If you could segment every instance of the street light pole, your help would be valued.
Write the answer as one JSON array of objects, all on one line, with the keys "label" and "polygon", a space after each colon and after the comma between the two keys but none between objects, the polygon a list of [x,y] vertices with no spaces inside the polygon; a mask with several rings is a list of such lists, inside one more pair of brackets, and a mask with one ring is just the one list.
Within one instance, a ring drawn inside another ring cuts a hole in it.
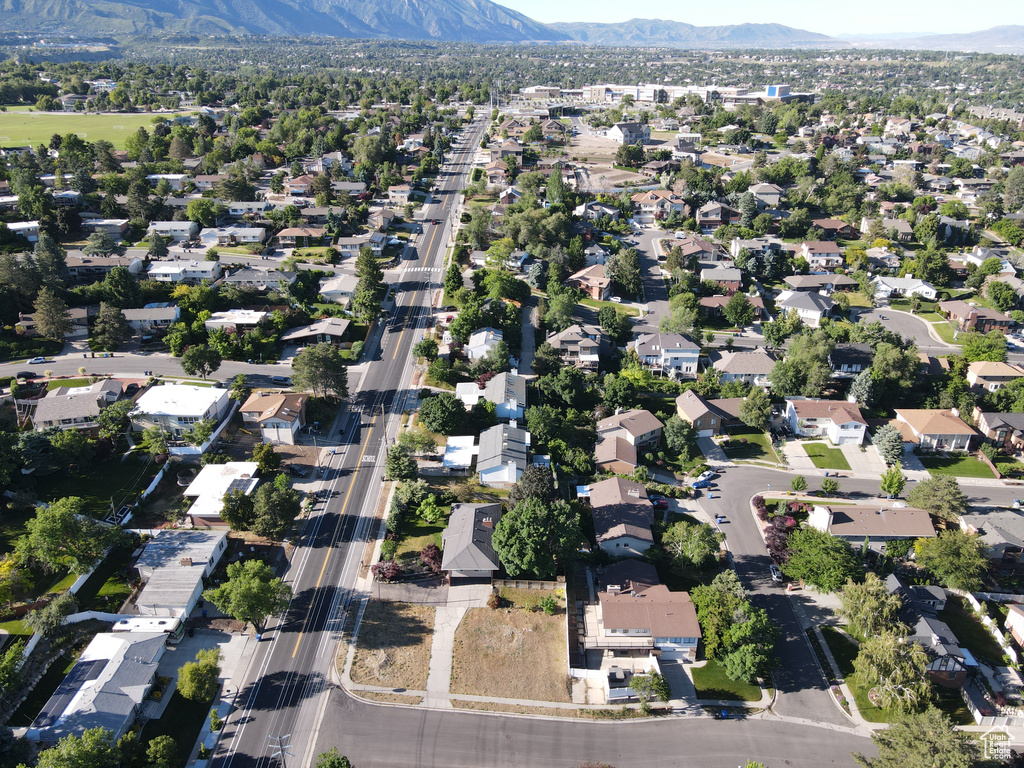
[{"label": "street light pole", "polygon": [[295,757],[290,751],[290,745],[287,743],[290,738],[290,734],[282,736],[268,736],[270,740],[277,743],[270,745],[277,750],[272,753],[271,757],[280,757],[282,768],[287,768],[285,757]]}]

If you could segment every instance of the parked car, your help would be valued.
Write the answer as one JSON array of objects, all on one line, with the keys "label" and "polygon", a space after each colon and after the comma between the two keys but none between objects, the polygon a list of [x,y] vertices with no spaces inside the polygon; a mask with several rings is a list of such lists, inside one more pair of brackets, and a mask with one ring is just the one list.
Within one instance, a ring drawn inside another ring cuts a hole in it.
[{"label": "parked car", "polygon": [[32,358],[28,362],[31,364],[45,364],[47,361],[45,357],[40,356]]},{"label": "parked car", "polygon": [[285,376],[271,376],[271,382],[277,385],[282,386],[290,386],[291,383],[289,378]]},{"label": "parked car", "polygon": [[772,564],[769,569],[771,578],[773,582],[780,583],[783,581],[783,575],[780,569],[776,564]]},{"label": "parked car", "polygon": [[711,484],[709,479],[701,480],[699,479],[692,482],[690,487],[694,489],[699,489],[708,488]]},{"label": "parked car", "polygon": [[298,477],[307,477],[308,471],[306,468],[299,465],[290,464],[285,466],[285,469],[292,475]]},{"label": "parked car", "polygon": [[713,471],[709,470],[704,472],[696,478],[696,481],[709,481],[714,478],[717,474]]},{"label": "parked car", "polygon": [[127,385],[124,391],[125,395],[130,396],[136,394],[139,390],[139,385],[133,382]]},{"label": "parked car", "polygon": [[32,371],[22,370],[24,371],[18,371],[15,375],[15,379],[31,379],[36,378],[37,374]]},{"label": "parked car", "polygon": [[662,510],[668,509],[668,501],[663,498],[659,499],[651,499],[651,502],[655,509]]}]

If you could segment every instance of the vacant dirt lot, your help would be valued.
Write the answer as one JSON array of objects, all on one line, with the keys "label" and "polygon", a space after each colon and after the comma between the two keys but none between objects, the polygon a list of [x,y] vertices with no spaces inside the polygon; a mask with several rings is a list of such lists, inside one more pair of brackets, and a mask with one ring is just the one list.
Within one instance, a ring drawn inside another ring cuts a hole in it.
[{"label": "vacant dirt lot", "polygon": [[416,690],[426,689],[435,612],[433,607],[386,601],[371,601],[367,606],[360,628],[351,673],[352,681],[360,684]]},{"label": "vacant dirt lot", "polygon": [[525,610],[476,608],[468,611],[457,630],[454,644],[451,693],[571,703],[567,682],[567,657],[564,616],[530,612]]}]

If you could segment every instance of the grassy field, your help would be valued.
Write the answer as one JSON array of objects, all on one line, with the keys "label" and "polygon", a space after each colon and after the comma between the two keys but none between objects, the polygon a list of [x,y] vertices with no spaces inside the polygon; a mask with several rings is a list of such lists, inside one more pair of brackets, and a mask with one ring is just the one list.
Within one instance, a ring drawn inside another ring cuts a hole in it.
[{"label": "grassy field", "polygon": [[600,301],[589,298],[583,298],[580,303],[585,306],[599,310],[605,306],[609,306],[629,316],[635,316],[639,315],[639,311],[634,307],[616,302],[608,301]]},{"label": "grassy field", "polygon": [[476,608],[468,610],[456,632],[453,652],[451,686],[452,693],[567,703],[571,701],[567,683],[567,652],[565,640],[565,618],[561,615],[548,615],[517,609],[495,611],[488,608]]},{"label": "grassy field", "polygon": [[923,456],[919,457],[922,463],[932,475],[951,475],[957,477],[994,478],[990,467],[972,455],[943,457],[937,456]]},{"label": "grassy field", "polygon": [[73,378],[71,379],[56,379],[52,380],[47,383],[47,390],[50,391],[63,387],[73,388],[89,386],[90,382],[88,378]]},{"label": "grassy field", "polygon": [[742,681],[734,681],[727,676],[723,667],[715,661],[710,660],[702,667],[692,668],[692,675],[697,697],[701,699],[714,699],[736,701],[759,701],[761,697],[761,690],[758,686],[749,684]]},{"label": "grassy field", "polygon": [[735,460],[762,460],[778,464],[779,460],[766,434],[751,428],[738,428],[730,431],[729,435],[731,439],[730,446],[722,447],[728,458]]},{"label": "grassy field", "polygon": [[821,631],[845,681],[854,697],[857,709],[867,722],[882,723],[889,721],[886,711],[871,703],[868,694],[869,688],[861,683],[855,675],[853,662],[858,654],[858,647],[853,641],[830,626],[822,626]]},{"label": "grassy field", "polygon": [[424,691],[426,687],[434,625],[435,608],[429,606],[383,601],[371,601],[367,606],[360,628],[351,671],[352,681],[362,684]]},{"label": "grassy field", "polygon": [[958,343],[954,337],[954,330],[946,320],[942,320],[941,322],[935,322],[931,323],[932,327],[938,336],[947,344],[958,345]]},{"label": "grassy field", "polygon": [[[92,142],[102,139],[109,141],[118,149],[124,149],[126,138],[141,126],[151,131],[154,114],[110,114],[96,115],[72,113],[50,113],[22,112],[14,113],[0,113],[0,145],[36,145],[48,142],[53,134],[77,133],[80,137]],[[165,114],[166,119],[171,119],[175,115]]]},{"label": "grassy field", "polygon": [[956,636],[961,645],[965,646],[976,658],[999,664],[1003,663],[1004,652],[995,639],[970,609],[959,597],[950,595],[947,601],[946,608],[939,613],[939,618],[948,625]]},{"label": "grassy field", "polygon": [[811,460],[815,467],[822,469],[850,470],[851,468],[841,449],[830,447],[822,443],[803,443],[802,446],[805,452]]}]

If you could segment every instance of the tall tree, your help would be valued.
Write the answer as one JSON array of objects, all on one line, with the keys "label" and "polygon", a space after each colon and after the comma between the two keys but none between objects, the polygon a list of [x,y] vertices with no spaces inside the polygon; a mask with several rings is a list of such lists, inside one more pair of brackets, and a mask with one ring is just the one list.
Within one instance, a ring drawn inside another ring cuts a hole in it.
[{"label": "tall tree", "polygon": [[743,328],[750,325],[753,321],[754,315],[754,309],[752,304],[748,298],[740,292],[735,292],[723,308],[723,313],[728,321],[734,326],[738,328]]},{"label": "tall tree", "polygon": [[804,527],[793,531],[788,540],[790,559],[781,567],[784,573],[792,579],[801,579],[825,592],[833,592],[839,589],[851,578],[859,578],[862,572],[860,561],[848,542],[834,537],[828,533],[811,527]]},{"label": "tall tree", "polygon": [[606,264],[606,276],[626,294],[635,297],[639,296],[642,290],[642,273],[638,251],[634,248],[626,248],[609,258]]},{"label": "tall tree", "polygon": [[105,302],[101,302],[99,311],[93,325],[92,332],[92,337],[103,350],[116,350],[119,345],[132,337],[132,329],[122,310]]},{"label": "tall tree", "polygon": [[40,335],[61,342],[67,334],[71,332],[73,325],[67,304],[48,287],[44,287],[40,289],[35,303],[34,318],[36,322],[36,328]]},{"label": "tall tree", "polygon": [[858,753],[854,755],[856,762],[864,768],[958,768],[976,768],[980,755],[979,743],[973,734],[959,731],[944,713],[932,706],[920,713],[904,712],[892,717],[887,728],[873,731],[872,739],[878,751],[878,757],[870,758]]},{"label": "tall tree", "polygon": [[982,585],[982,577],[989,565],[987,554],[988,548],[979,535],[968,533],[958,528],[954,528],[939,532],[938,536],[926,539],[918,539],[915,544],[916,563],[931,572],[944,587],[967,591],[977,591]]},{"label": "tall tree", "polygon": [[220,610],[236,619],[250,623],[261,633],[268,616],[279,614],[289,605],[292,589],[279,578],[275,577],[272,568],[258,560],[230,563],[227,568],[227,580],[217,588],[205,590],[204,597]]},{"label": "tall tree", "polygon": [[222,362],[222,356],[217,350],[208,345],[197,344],[189,347],[182,356],[181,363],[183,370],[190,375],[201,375],[204,380],[211,374],[218,370]]},{"label": "tall tree", "polygon": [[904,443],[902,435],[897,427],[890,424],[885,424],[877,429],[872,437],[872,442],[887,465],[893,465],[901,462],[904,455]]},{"label": "tall tree", "polygon": [[770,398],[762,388],[754,386],[740,406],[739,415],[744,424],[760,431],[766,431],[770,425],[772,407]]},{"label": "tall tree", "polygon": [[26,533],[17,541],[17,552],[22,561],[36,563],[49,572],[64,567],[78,575],[85,573],[101,559],[107,548],[121,537],[120,530],[105,526],[85,514],[84,503],[80,497],[64,497],[53,502],[47,507],[38,508],[34,518],[26,522]]},{"label": "tall tree", "polygon": [[216,648],[198,650],[194,660],[185,664],[179,669],[177,690],[184,698],[198,702],[211,702],[219,689],[220,663],[220,650]]},{"label": "tall tree", "polygon": [[557,563],[569,561],[583,540],[578,514],[565,502],[548,503],[536,498],[527,498],[503,515],[495,528],[492,540],[493,546],[509,576],[530,575],[542,579],[555,577],[557,570]]},{"label": "tall tree", "polygon": [[863,638],[869,637],[885,631],[894,631],[903,604],[898,594],[890,593],[885,583],[874,572],[869,572],[862,584],[849,579],[839,594],[840,602],[838,614],[846,620],[848,631],[856,637]]},{"label": "tall tree", "polygon": [[103,282],[103,294],[107,302],[121,309],[130,308],[136,308],[142,305],[142,292],[137,280],[125,266],[116,266],[108,273]]},{"label": "tall tree", "polygon": [[292,363],[293,383],[296,388],[311,391],[314,395],[346,397],[348,392],[347,364],[339,349],[327,342],[306,347],[297,354]]},{"label": "tall tree", "polygon": [[52,287],[63,287],[69,279],[69,273],[66,261],[67,252],[46,231],[41,231],[34,249],[33,257],[43,284]]},{"label": "tall tree", "polygon": [[720,544],[725,538],[724,534],[716,531],[708,524],[698,523],[677,522],[668,527],[663,534],[663,546],[673,558],[676,564],[684,568],[704,569],[713,563],[720,553]]},{"label": "tall tree", "polygon": [[956,478],[948,475],[941,475],[920,482],[907,494],[907,500],[910,505],[927,511],[932,514],[951,522],[956,522],[967,509],[968,505],[968,499],[962,491]]},{"label": "tall tree", "polygon": [[859,654],[854,661],[857,676],[862,683],[875,691],[881,707],[904,711],[917,709],[921,704],[928,701],[931,689],[927,676],[928,657],[921,645],[915,642],[905,642],[901,635],[891,632],[883,632],[861,640]]},{"label": "tall tree", "polygon": [[906,480],[903,471],[902,463],[898,461],[882,473],[880,484],[881,491],[890,498],[898,497],[902,492],[906,484]]},{"label": "tall tree", "polygon": [[80,735],[70,734],[61,738],[56,745],[40,752],[36,762],[36,768],[116,768],[121,762],[121,755],[113,737],[113,733],[106,729],[99,727],[83,731]]}]

